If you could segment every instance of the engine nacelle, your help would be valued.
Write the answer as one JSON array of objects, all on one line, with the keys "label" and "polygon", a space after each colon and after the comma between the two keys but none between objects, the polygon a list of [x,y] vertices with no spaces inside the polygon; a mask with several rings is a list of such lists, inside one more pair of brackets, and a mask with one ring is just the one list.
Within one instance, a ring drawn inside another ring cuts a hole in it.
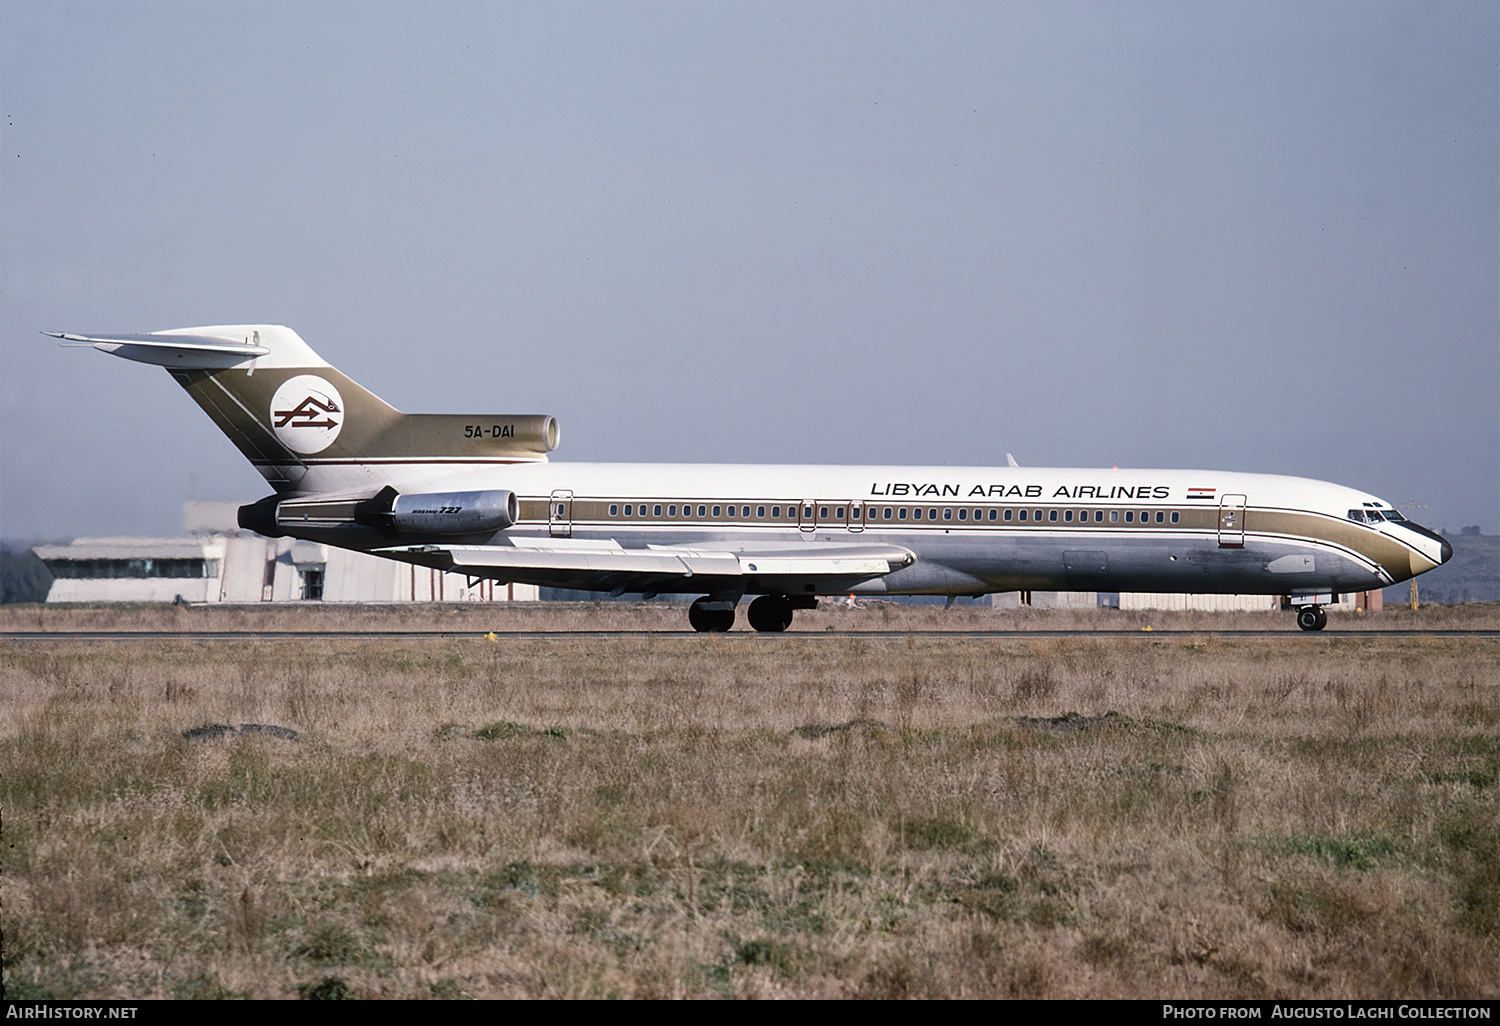
[{"label": "engine nacelle", "polygon": [[471,535],[507,529],[519,520],[519,502],[516,494],[506,489],[460,492],[403,494],[396,497],[391,509],[391,515],[397,532],[427,535]]}]

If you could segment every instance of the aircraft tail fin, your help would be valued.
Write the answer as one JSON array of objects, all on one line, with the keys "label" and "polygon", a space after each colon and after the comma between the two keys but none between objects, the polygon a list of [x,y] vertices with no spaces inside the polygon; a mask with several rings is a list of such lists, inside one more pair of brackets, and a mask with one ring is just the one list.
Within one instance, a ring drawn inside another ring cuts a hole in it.
[{"label": "aircraft tail fin", "polygon": [[66,345],[89,346],[127,359],[163,366],[280,493],[341,490],[358,487],[371,476],[359,470],[374,464],[449,462],[528,462],[544,460],[559,438],[556,419],[538,415],[405,415],[328,364],[291,329],[277,325],[223,325],[134,334],[80,335],[48,332]]}]

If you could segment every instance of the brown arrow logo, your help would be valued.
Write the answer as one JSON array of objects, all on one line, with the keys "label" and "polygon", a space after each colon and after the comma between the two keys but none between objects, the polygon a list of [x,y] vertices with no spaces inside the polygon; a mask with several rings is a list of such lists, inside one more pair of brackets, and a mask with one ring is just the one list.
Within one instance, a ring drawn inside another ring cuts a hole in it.
[{"label": "brown arrow logo", "polygon": [[272,410],[275,419],[274,427],[278,429],[286,427],[306,427],[329,428],[338,426],[338,422],[327,415],[341,412],[336,402],[331,399],[324,401],[313,395],[309,395],[290,410]]}]

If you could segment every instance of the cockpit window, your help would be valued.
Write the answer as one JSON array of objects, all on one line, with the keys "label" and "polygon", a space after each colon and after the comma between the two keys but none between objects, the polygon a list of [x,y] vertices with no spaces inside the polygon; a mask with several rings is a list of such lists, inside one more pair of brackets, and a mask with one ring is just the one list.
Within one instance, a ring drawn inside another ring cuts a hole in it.
[{"label": "cockpit window", "polygon": [[1371,523],[1379,523],[1383,519],[1381,511],[1371,509],[1366,511],[1367,520]]},{"label": "cockpit window", "polygon": [[1350,509],[1348,512],[1348,518],[1358,523],[1366,523],[1364,511],[1357,509]]},{"label": "cockpit window", "polygon": [[1407,519],[1398,511],[1394,509],[1389,509],[1381,511],[1385,519],[1392,522],[1402,522]]}]

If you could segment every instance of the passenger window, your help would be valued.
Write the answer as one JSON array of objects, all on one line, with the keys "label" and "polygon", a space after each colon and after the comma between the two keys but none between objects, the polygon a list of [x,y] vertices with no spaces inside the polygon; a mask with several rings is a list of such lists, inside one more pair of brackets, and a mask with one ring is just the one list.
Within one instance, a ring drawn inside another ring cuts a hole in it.
[{"label": "passenger window", "polygon": [[629,517],[633,515],[633,508],[632,504],[627,504],[624,508],[624,516]]},{"label": "passenger window", "polygon": [[882,509],[882,519],[890,520],[892,516],[892,510],[889,506]]},{"label": "passenger window", "polygon": [[1170,519],[1173,524],[1179,523],[1180,515],[1178,511],[1172,511]]},{"label": "passenger window", "polygon": [[1094,521],[1097,523],[1102,523],[1104,519],[1104,510],[1096,510],[1094,514]]},{"label": "passenger window", "polygon": [[611,504],[609,507],[609,515],[613,517],[618,515],[618,510],[619,508],[617,504]]},{"label": "passenger window", "polygon": [[1119,512],[1112,510],[1110,513],[1110,522],[1114,523],[1119,521]]},{"label": "passenger window", "polygon": [[1058,518],[1058,514],[1056,510],[1050,510],[1048,514],[1048,518],[1049,522],[1056,522]]},{"label": "passenger window", "polygon": [[1132,523],[1134,518],[1134,512],[1127,510],[1125,513],[1125,523]]},{"label": "passenger window", "polygon": [[934,520],[938,519],[938,512],[936,508],[930,508],[928,511],[928,520]]},{"label": "passenger window", "polygon": [[1028,521],[1028,511],[1024,509],[1020,509],[1018,517],[1019,521],[1024,522]]},{"label": "passenger window", "polygon": [[766,515],[766,508],[763,506],[758,506],[756,514],[757,518],[764,518]]},{"label": "passenger window", "polygon": [[991,508],[988,513],[988,521],[995,521],[997,518],[997,509]]},{"label": "passenger window", "polygon": [[967,516],[968,512],[967,509],[959,509],[959,520],[963,521],[967,520]]},{"label": "passenger window", "polygon": [[697,514],[700,517],[704,517],[706,514],[706,507],[699,504]]},{"label": "passenger window", "polygon": [[827,507],[820,507],[819,516],[820,519],[827,519],[829,515],[829,511]]},{"label": "passenger window", "polygon": [[662,516],[662,510],[663,508],[661,504],[655,504],[653,508],[653,516],[658,517]]},{"label": "passenger window", "polygon": [[1064,513],[1064,522],[1069,523],[1073,521],[1074,516],[1074,512],[1071,510],[1066,510]]},{"label": "passenger window", "polygon": [[901,508],[898,512],[898,519],[903,520],[907,519],[907,514],[908,512],[906,508]]},{"label": "passenger window", "polygon": [[714,506],[712,510],[712,517],[717,518],[721,516],[721,506]]},{"label": "passenger window", "polygon": [[[804,507],[803,518],[806,519],[811,519],[813,514],[813,507]],[[826,511],[824,515],[826,517]]]},{"label": "passenger window", "polygon": [[1004,511],[1003,520],[1007,522],[1011,521],[1013,516],[1013,511],[1008,508]]},{"label": "passenger window", "polygon": [[1034,510],[1034,519],[1039,522],[1042,520],[1043,515],[1041,510]]},{"label": "passenger window", "polygon": [[919,508],[913,509],[913,519],[917,520],[921,520],[923,515],[923,511]]},{"label": "passenger window", "polygon": [[1155,522],[1159,524],[1164,522],[1164,513],[1161,511],[1157,511],[1155,515]]},{"label": "passenger window", "polygon": [[840,520],[845,519],[845,510],[841,507],[836,507],[834,511],[835,518]]}]

